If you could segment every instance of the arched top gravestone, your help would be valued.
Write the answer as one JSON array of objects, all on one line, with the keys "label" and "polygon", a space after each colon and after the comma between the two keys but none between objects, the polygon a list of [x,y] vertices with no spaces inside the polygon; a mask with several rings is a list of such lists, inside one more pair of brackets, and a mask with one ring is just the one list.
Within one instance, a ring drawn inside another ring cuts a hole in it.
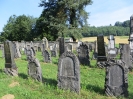
[{"label": "arched top gravestone", "polygon": [[81,46],[78,47],[78,57],[81,64],[86,65],[90,65],[89,54],[89,49],[87,45],[83,43],[79,45]]},{"label": "arched top gravestone", "polygon": [[128,87],[128,68],[125,66],[126,64],[120,60],[108,60],[107,62],[106,71],[105,86],[105,91],[106,95],[111,96],[123,96],[127,97],[128,95],[128,89],[127,91]]},{"label": "arched top gravestone", "polygon": [[70,89],[68,90],[73,91],[79,93],[80,91],[80,68],[78,58],[71,52],[67,52],[69,51],[65,52],[60,56],[58,63],[58,74],[57,79],[58,83],[58,87],[62,89]]}]

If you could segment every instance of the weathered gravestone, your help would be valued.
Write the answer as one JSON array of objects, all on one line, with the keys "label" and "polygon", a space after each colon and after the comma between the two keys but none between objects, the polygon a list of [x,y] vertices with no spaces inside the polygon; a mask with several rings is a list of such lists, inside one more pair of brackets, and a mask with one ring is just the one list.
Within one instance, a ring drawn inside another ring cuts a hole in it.
[{"label": "weathered gravestone", "polygon": [[104,40],[104,36],[100,34],[100,35],[97,36],[97,44],[98,54],[97,61],[107,61],[107,59],[105,49]]},{"label": "weathered gravestone", "polygon": [[33,49],[31,47],[30,49],[26,49],[27,61],[28,59],[28,61],[32,59],[32,57],[35,57],[35,53]]},{"label": "weathered gravestone", "polygon": [[48,41],[46,37],[43,37],[42,42],[42,44],[46,45],[44,46],[44,50],[47,50],[48,46]]},{"label": "weathered gravestone", "polygon": [[18,76],[18,72],[15,61],[14,60],[14,56],[13,45],[11,41],[7,41],[5,42],[4,43],[4,50],[5,54],[4,52],[5,56],[5,67],[4,72],[9,75],[14,76]]},{"label": "weathered gravestone", "polygon": [[106,68],[106,72],[105,85],[105,91],[106,95],[111,96],[117,96],[115,97],[119,96],[123,96],[128,97],[128,70],[127,66],[125,66],[126,64],[120,60],[109,60],[105,63],[107,63],[106,66],[107,64]]},{"label": "weathered gravestone", "polygon": [[43,53],[44,61],[44,62],[49,63],[53,62],[51,61],[51,57],[48,51],[46,50],[45,49]]},{"label": "weathered gravestone", "polygon": [[56,57],[57,55],[57,46],[56,48],[57,44],[54,44],[54,45],[50,47],[51,53],[51,57]]},{"label": "weathered gravestone", "polygon": [[130,54],[130,49],[129,44],[122,44],[121,42],[120,47],[121,45],[120,50],[120,59],[126,64],[127,68],[131,69],[129,70],[133,69],[133,64],[132,66],[133,59],[131,55]]},{"label": "weathered gravestone", "polygon": [[110,35],[108,38],[108,58],[115,58],[117,54],[116,55],[115,43],[115,39],[113,35]]},{"label": "weathered gravestone", "polygon": [[4,52],[4,46],[3,45],[1,46],[2,52],[2,58],[4,58],[5,57]]},{"label": "weathered gravestone", "polygon": [[73,46],[71,44],[67,44],[65,47],[65,51],[69,51],[72,52]]},{"label": "weathered gravestone", "polygon": [[28,75],[35,79],[36,80],[40,81],[41,83],[42,81],[42,73],[40,64],[38,60],[39,59],[37,59],[34,57],[32,49],[27,51],[29,52],[27,53],[28,57]]},{"label": "weathered gravestone", "polygon": [[97,61],[97,66],[101,68],[105,67],[106,66],[105,63],[107,60],[105,49],[104,36],[100,34],[100,35],[97,36],[97,48],[98,52]]},{"label": "weathered gravestone", "polygon": [[59,56],[61,56],[65,51],[65,45],[64,38],[62,37],[60,38],[59,39]]},{"label": "weathered gravestone", "polygon": [[17,41],[12,43],[14,43],[14,58],[20,58],[21,56],[21,55],[20,51],[19,46]]},{"label": "weathered gravestone", "polygon": [[81,64],[86,65],[90,65],[90,62],[89,58],[90,60],[89,55],[89,50],[87,45],[83,43],[79,45],[81,46],[78,47],[78,57]]},{"label": "weathered gravestone", "polygon": [[65,52],[60,56],[58,63],[58,73],[57,77],[58,87],[62,89],[66,89],[67,91],[67,89],[71,91],[75,91],[73,92],[79,93],[80,91],[80,67],[78,59],[72,52],[67,52],[69,51]]}]

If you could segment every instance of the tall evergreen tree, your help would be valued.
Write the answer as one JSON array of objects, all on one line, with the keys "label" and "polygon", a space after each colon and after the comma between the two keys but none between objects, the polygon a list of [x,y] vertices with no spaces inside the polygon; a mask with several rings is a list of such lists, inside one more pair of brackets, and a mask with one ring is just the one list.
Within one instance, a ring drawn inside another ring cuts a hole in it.
[{"label": "tall evergreen tree", "polygon": [[43,0],[40,4],[41,7],[44,7],[44,9],[40,17],[37,22],[36,27],[37,34],[38,36],[41,35],[41,37],[45,36],[49,39],[55,39],[59,36],[71,36],[74,40],[78,39],[82,37],[82,34],[80,34],[84,32],[88,29],[85,28],[88,26],[87,23],[88,13],[84,10],[85,6],[86,6],[92,3],[92,1],[90,0],[47,0],[49,1]]}]

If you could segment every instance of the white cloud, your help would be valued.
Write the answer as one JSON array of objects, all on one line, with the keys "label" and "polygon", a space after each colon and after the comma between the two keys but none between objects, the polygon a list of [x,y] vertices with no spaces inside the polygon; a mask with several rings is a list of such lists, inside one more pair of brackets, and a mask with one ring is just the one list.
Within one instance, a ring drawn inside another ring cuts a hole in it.
[{"label": "white cloud", "polygon": [[107,12],[108,11],[99,13],[93,15],[93,11],[89,17],[88,21],[88,25],[89,24],[92,26],[103,26],[111,24],[114,25],[115,22],[118,21],[122,22],[130,19],[130,17],[133,13],[132,8],[133,10],[133,5],[130,6],[126,7],[125,7],[121,9],[115,10],[117,11]]}]

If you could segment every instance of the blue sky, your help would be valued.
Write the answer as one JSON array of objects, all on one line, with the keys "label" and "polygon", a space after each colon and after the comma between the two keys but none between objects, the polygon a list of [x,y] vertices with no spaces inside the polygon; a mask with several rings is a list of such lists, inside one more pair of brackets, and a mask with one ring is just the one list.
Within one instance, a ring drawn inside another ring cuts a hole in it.
[{"label": "blue sky", "polygon": [[[90,13],[88,21],[88,25],[89,24],[92,26],[105,26],[110,24],[114,25],[115,22],[118,21],[122,22],[126,20],[129,20],[131,15],[133,14],[133,0],[92,0],[93,2],[93,4],[86,7],[85,10]],[[0,0],[0,31],[1,33],[2,29],[7,22],[10,16],[14,14],[18,16],[23,14],[33,16],[35,17],[39,17],[43,9],[42,7],[38,7],[40,0]]]}]

